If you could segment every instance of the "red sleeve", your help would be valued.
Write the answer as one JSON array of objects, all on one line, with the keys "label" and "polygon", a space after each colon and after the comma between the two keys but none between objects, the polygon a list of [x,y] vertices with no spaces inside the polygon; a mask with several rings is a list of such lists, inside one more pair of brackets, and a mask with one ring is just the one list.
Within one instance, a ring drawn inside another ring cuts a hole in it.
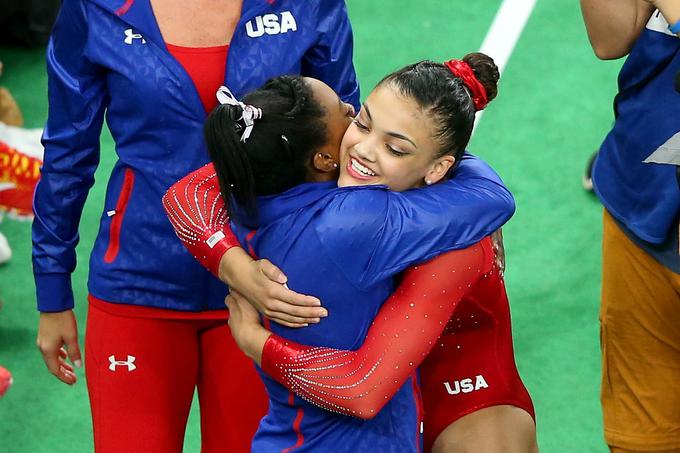
[{"label": "red sleeve", "polygon": [[189,174],[169,188],[163,197],[163,204],[167,215],[177,235],[184,245],[195,258],[214,275],[218,276],[219,263],[224,253],[232,247],[241,245],[231,230],[224,201],[220,191],[217,177],[212,164],[208,164]]},{"label": "red sleeve", "polygon": [[466,249],[446,253],[429,262],[407,270],[399,287],[381,308],[368,332],[364,343],[357,351],[305,346],[272,334],[265,344],[262,357],[262,369],[280,383],[304,399],[327,410],[367,419],[376,415],[416,369],[427,355],[444,329],[457,304],[475,282],[491,268],[493,262],[491,250],[478,243]]}]

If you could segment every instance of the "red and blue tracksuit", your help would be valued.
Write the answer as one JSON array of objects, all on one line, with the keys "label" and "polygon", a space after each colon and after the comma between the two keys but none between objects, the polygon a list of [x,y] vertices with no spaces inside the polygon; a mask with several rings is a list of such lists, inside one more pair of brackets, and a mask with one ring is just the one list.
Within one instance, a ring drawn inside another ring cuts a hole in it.
[{"label": "red and blue tracksuit", "polygon": [[[34,198],[33,257],[38,309],[43,312],[58,312],[74,308],[71,275],[75,267],[80,216],[100,158],[99,139],[105,118],[115,142],[116,160],[101,209],[100,225],[91,256],[88,286],[91,296],[85,356],[97,451],[126,451],[165,452],[180,451],[187,416],[195,387],[199,389],[203,451],[247,451],[259,417],[263,414],[267,403],[252,366],[229,339],[224,306],[225,287],[185,251],[164,214],[161,199],[168,187],[209,160],[202,132],[206,111],[190,73],[169,50],[162,37],[149,0],[64,0],[47,51],[49,114],[43,137],[45,153],[42,177]],[[358,106],[359,91],[352,62],[352,35],[344,1],[243,0],[241,19],[235,28],[221,82],[239,96],[262,85],[270,77],[297,72],[323,80],[346,101]]]},{"label": "red and blue tracksuit", "polygon": [[[74,307],[70,276],[76,265],[75,247],[79,240],[78,229],[82,209],[99,161],[99,140],[104,117],[115,141],[118,160],[113,168],[100,218],[100,226],[90,261],[89,291],[98,298],[112,302],[176,310],[195,311],[223,308],[224,285],[203,269],[178,242],[162,208],[161,197],[172,184],[209,161],[201,127],[207,115],[189,75],[166,48],[148,0],[64,0],[47,52],[47,62],[50,111],[43,138],[45,149],[44,163],[34,202],[33,259],[39,311],[59,312]],[[279,0],[244,0],[241,17],[230,45],[224,84],[240,97],[275,75],[298,73],[323,80],[346,101],[358,106],[359,92],[352,63],[352,37],[344,2],[333,0],[302,2]],[[283,17],[295,19],[295,29],[279,26],[278,35],[266,29],[262,17],[283,21]]]}]

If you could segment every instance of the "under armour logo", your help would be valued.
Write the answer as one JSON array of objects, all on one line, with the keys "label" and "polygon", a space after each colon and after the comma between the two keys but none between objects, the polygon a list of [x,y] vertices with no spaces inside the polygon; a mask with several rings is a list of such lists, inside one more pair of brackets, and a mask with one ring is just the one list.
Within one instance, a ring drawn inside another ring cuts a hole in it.
[{"label": "under armour logo", "polygon": [[108,370],[115,371],[117,366],[127,366],[129,373],[137,368],[135,364],[136,357],[129,355],[127,357],[127,361],[116,361],[114,354],[108,357],[110,364]]},{"label": "under armour logo", "polygon": [[124,40],[125,44],[132,45],[134,39],[140,39],[143,45],[147,43],[140,33],[134,33],[132,28],[130,28],[125,30],[125,33],[126,37]]}]

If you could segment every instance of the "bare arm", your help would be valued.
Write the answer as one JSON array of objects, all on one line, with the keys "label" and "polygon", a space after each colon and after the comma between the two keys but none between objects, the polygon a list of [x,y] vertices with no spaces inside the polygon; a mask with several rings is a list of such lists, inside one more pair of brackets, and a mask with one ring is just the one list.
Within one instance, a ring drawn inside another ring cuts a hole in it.
[{"label": "bare arm", "polygon": [[[676,0],[646,0],[651,4],[660,11],[671,27],[672,26],[680,21],[680,1]],[[680,34],[677,35],[680,37]]]},{"label": "bare arm", "polygon": [[605,60],[620,58],[628,54],[637,38],[652,14],[654,7],[651,3],[643,0],[580,0],[582,13],[591,45],[598,58]]}]

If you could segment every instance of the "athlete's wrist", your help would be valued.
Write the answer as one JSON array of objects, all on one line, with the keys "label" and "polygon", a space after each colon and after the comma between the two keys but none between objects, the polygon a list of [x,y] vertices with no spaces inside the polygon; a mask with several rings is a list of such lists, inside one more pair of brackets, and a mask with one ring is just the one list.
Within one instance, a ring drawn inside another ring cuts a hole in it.
[{"label": "athlete's wrist", "polygon": [[218,278],[223,282],[240,292],[244,294],[241,278],[243,271],[254,260],[240,247],[235,246],[230,248],[224,253],[220,259],[218,269]]},{"label": "athlete's wrist", "polygon": [[259,366],[261,366],[264,347],[266,343],[272,334],[272,333],[261,326],[255,327],[254,326],[249,330],[243,352]]},{"label": "athlete's wrist", "polygon": [[249,323],[241,316],[230,316],[229,325],[234,340],[241,351],[255,362],[260,367],[262,360],[263,351],[268,340],[272,333],[266,329],[259,323]]}]

